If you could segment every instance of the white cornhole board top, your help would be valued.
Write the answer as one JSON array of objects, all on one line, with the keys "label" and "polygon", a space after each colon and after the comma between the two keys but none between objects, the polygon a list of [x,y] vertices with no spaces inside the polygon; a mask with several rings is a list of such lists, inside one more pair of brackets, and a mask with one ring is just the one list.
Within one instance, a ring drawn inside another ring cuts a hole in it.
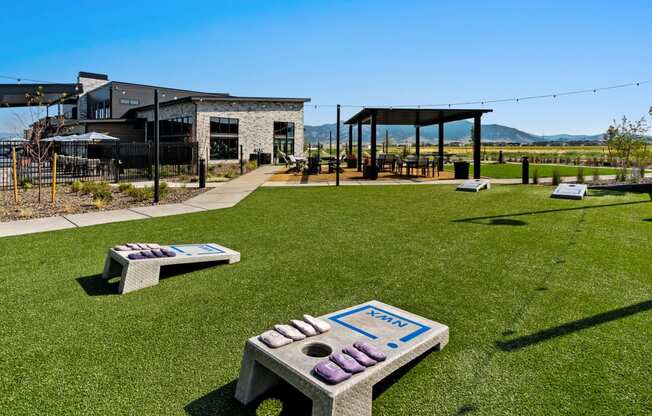
[{"label": "white cornhole board top", "polygon": [[132,260],[127,257],[131,253],[138,252],[142,250],[120,251],[109,249],[105,263],[103,278],[108,279],[117,275],[121,276],[118,292],[122,294],[158,284],[161,266],[205,262],[229,261],[227,263],[235,263],[240,261],[240,253],[214,243],[205,243],[201,244],[180,244],[161,246],[172,250],[178,254],[174,257],[151,258]]},{"label": "white cornhole board top", "polygon": [[490,189],[490,181],[486,179],[474,179],[470,180],[466,180],[456,188],[459,191],[478,192],[483,189]]},{"label": "white cornhole board top", "polygon": [[551,195],[551,197],[555,198],[576,199],[583,199],[583,197],[587,195],[588,189],[586,184],[569,184],[563,183],[558,185]]},{"label": "white cornhole board top", "polygon": [[[364,409],[367,401],[371,413],[371,387],[393,372],[431,349],[442,349],[448,342],[448,327],[439,323],[375,300],[319,317],[330,323],[332,327],[330,331],[274,349],[268,347],[255,336],[247,340],[238,386],[236,390],[236,398],[246,405],[266,391],[267,386],[255,385],[257,377],[252,368],[256,366],[250,362],[253,360],[313,399],[313,414],[346,415],[367,414],[342,411],[350,401],[357,402],[352,396],[360,395]],[[328,359],[328,357],[311,357],[301,352],[305,347],[312,343],[326,344],[334,354],[358,341],[366,341],[380,348],[387,356],[386,360],[368,368],[363,372],[353,375],[347,380],[335,385],[324,383],[313,374],[312,370],[317,363]],[[346,398],[346,402],[334,407],[340,411],[316,410],[317,403],[323,402],[323,396],[335,401],[339,395]]]}]

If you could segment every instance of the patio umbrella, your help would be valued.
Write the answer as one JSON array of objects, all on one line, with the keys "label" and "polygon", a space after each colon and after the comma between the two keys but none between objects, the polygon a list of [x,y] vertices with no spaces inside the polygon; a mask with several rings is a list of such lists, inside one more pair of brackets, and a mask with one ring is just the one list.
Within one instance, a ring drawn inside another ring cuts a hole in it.
[{"label": "patio umbrella", "polygon": [[120,139],[115,137],[100,133],[94,132],[84,133],[86,134],[77,135],[75,140],[94,141],[119,141]]},{"label": "patio umbrella", "polygon": [[54,136],[46,138],[41,141],[45,142],[67,142],[78,141],[75,139],[79,136],[75,135],[72,135],[68,136]]}]

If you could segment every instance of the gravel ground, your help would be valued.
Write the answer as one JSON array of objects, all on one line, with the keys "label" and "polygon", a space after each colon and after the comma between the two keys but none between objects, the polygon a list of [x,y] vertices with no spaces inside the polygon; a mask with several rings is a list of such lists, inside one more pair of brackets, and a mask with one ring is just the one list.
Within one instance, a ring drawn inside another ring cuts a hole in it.
[{"label": "gravel ground", "polygon": [[[0,222],[19,220],[98,211],[91,195],[84,195],[71,192],[70,186],[63,186],[58,190],[56,202],[52,203],[50,188],[43,188],[41,196],[42,202],[38,204],[38,190],[34,188],[29,190],[19,190],[20,196],[20,205],[15,204],[13,191],[0,191]],[[139,202],[116,189],[112,189],[113,200],[105,205],[101,210],[110,210],[153,205],[151,201]],[[166,204],[182,202],[205,191],[207,189],[187,188],[168,188],[167,194],[161,198],[161,203]]]}]

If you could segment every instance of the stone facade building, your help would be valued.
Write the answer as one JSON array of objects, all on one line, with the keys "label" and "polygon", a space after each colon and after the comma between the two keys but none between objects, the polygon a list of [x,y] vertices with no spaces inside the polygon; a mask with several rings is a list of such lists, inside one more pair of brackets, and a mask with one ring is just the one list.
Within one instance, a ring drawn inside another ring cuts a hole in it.
[{"label": "stone facade building", "polygon": [[120,138],[124,143],[154,140],[154,93],[159,90],[159,136],[162,143],[198,143],[199,158],[204,159],[209,163],[235,162],[239,159],[241,150],[246,160],[251,153],[260,152],[269,154],[276,160],[280,153],[302,155],[304,146],[304,104],[310,100],[306,98],[244,97],[221,93],[209,93],[114,81],[110,81],[107,75],[84,72],[79,72],[78,84],[81,88],[75,103],[61,106],[68,124],[76,134],[96,131]]}]

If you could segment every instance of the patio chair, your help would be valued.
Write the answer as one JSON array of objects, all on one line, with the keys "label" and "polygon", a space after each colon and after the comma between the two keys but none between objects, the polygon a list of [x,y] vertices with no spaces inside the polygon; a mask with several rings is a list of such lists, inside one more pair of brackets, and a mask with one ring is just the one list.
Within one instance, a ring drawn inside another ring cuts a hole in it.
[{"label": "patio chair", "polygon": [[402,156],[397,156],[395,162],[395,171],[398,175],[402,175],[403,167],[406,166],[406,162],[400,157]]},{"label": "patio chair", "polygon": [[297,160],[297,159],[294,155],[290,155],[287,157],[289,161],[289,166],[290,170],[294,170],[297,172],[301,172],[302,169],[304,164],[304,161]]},{"label": "patio chair", "polygon": [[429,165],[430,167],[429,159],[426,157],[419,157],[415,167],[416,167],[417,170],[420,169],[423,176],[427,176],[427,175],[429,171]]}]

